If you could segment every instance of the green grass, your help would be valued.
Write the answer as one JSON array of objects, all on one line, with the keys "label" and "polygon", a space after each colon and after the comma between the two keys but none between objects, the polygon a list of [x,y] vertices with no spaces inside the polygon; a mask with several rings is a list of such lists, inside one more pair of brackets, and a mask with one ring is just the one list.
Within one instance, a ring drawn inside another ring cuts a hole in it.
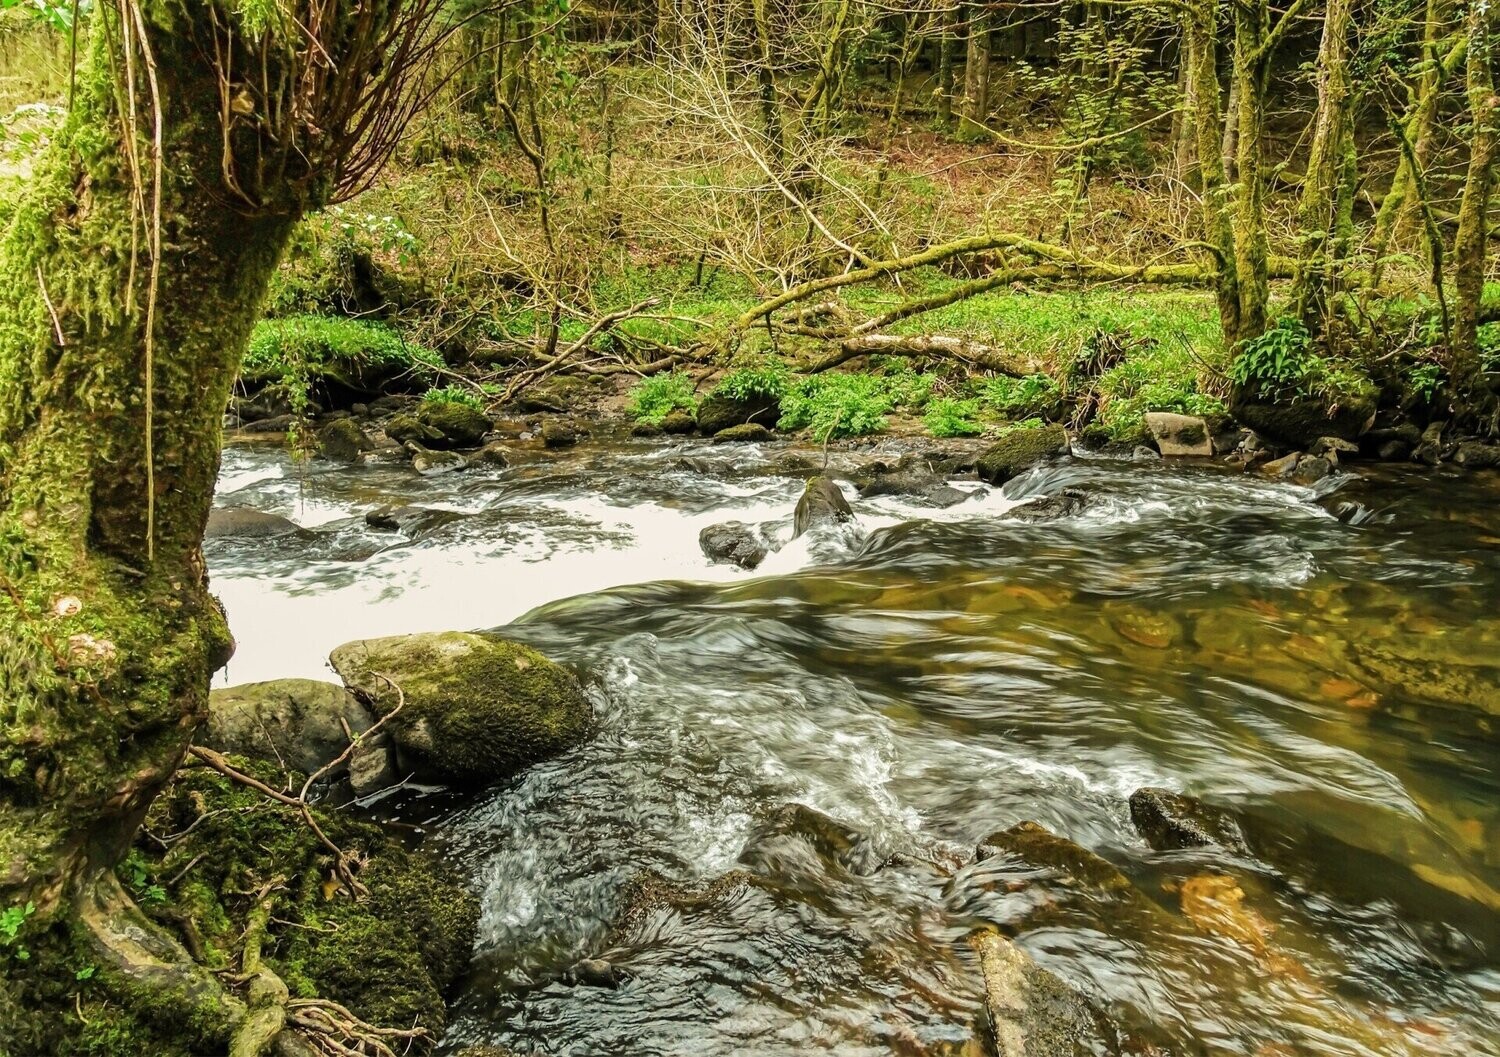
[{"label": "green grass", "polygon": [[241,377],[248,382],[271,383],[319,375],[332,375],[369,366],[396,366],[427,374],[444,365],[436,351],[407,341],[394,329],[372,321],[313,315],[299,315],[260,321],[253,330],[241,366]]}]

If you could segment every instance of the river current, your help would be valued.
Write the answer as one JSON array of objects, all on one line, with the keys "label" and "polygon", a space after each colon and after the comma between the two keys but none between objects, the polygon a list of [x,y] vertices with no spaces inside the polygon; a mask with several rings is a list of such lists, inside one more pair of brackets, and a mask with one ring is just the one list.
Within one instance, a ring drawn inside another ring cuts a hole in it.
[{"label": "river current", "polygon": [[[430,478],[402,466],[299,465],[265,444],[226,449],[217,503],[284,514],[309,531],[274,538],[210,540],[207,559],[239,645],[224,683],[296,676],[329,678],[327,652],[348,639],[425,630],[499,628],[577,670],[595,703],[597,737],[471,802],[406,789],[379,806],[465,870],[485,909],[471,977],[456,1001],[446,1048],[480,1041],[548,1055],[958,1054],[973,1036],[982,983],[966,935],[991,924],[1145,1040],[1135,1052],[1242,1055],[1500,1054],[1500,477],[1454,473],[1339,475],[1311,489],[1201,466],[1082,457],[993,489],[958,479],[971,498],[940,510],[903,498],[854,499],[856,522],[789,541],[753,573],[709,563],[697,546],[700,529],[726,519],[765,524],[784,541],[804,475],[773,473],[780,447],[651,442],[603,444]],[[1233,845],[1154,852],[1133,827],[1126,799],[1142,785],[1184,792],[1231,816],[1245,839]],[[1028,819],[1113,863],[1131,885],[1098,887],[1008,855],[969,862],[977,841]],[[737,869],[745,877],[623,933],[613,925],[643,873],[702,887]],[[1067,486],[1094,497],[1083,513],[1037,524],[1003,516],[1026,498]],[[414,537],[370,529],[363,514],[391,502],[435,511]],[[622,977],[615,989],[573,985],[565,970],[583,957],[607,957]],[[822,823],[785,824],[791,803],[828,816]],[[876,455],[870,449],[832,456],[835,473]]]}]

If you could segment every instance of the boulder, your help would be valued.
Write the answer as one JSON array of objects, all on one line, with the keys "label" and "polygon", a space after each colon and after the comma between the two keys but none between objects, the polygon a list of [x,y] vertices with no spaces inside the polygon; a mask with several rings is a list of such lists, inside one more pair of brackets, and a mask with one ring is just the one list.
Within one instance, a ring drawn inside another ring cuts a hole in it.
[{"label": "boulder", "polygon": [[786,803],[757,821],[738,859],[738,864],[762,876],[786,877],[799,875],[814,878],[824,875],[829,867],[840,868],[861,876],[873,875],[886,861],[868,836],[821,812],[800,803]]},{"label": "boulder", "polygon": [[999,515],[1002,520],[1029,522],[1040,522],[1075,516],[1084,512],[1092,503],[1092,496],[1086,491],[1076,488],[1065,488],[1055,495],[1032,499]]},{"label": "boulder", "polygon": [[423,441],[427,446],[445,449],[474,448],[482,444],[484,436],[491,430],[492,423],[488,416],[478,409],[467,404],[453,401],[428,401],[421,403],[416,416],[423,425],[437,434],[438,439],[431,442]]},{"label": "boulder", "polygon": [[839,486],[827,476],[819,476],[808,481],[794,512],[794,538],[799,537],[812,528],[824,524],[835,524],[852,520],[854,515]]},{"label": "boulder", "polygon": [[1018,428],[1003,436],[980,456],[977,462],[977,470],[981,479],[994,484],[1002,484],[1042,463],[1069,454],[1070,449],[1066,431],[1062,425],[1048,425],[1037,428]]},{"label": "boulder", "polygon": [[346,417],[329,422],[318,431],[317,440],[319,451],[324,457],[337,462],[352,464],[360,462],[364,452],[372,449],[373,445],[354,419]]},{"label": "boulder", "polygon": [[1290,476],[1296,469],[1303,456],[1301,452],[1292,452],[1280,458],[1263,463],[1257,467],[1258,472],[1266,476],[1276,478],[1284,478]]},{"label": "boulder", "polygon": [[702,551],[711,561],[731,563],[745,569],[754,569],[763,561],[769,552],[767,543],[755,527],[739,522],[727,522],[706,527],[700,533],[699,540]]},{"label": "boulder", "polygon": [[354,641],[334,649],[329,661],[348,687],[382,716],[392,711],[404,694],[403,711],[388,724],[401,772],[469,790],[500,781],[583,740],[591,725],[591,705],[573,674],[528,646],[477,633],[445,632]]},{"label": "boulder", "polygon": [[985,928],[971,934],[968,942],[978,956],[984,987],[983,1031],[988,1035],[989,1050],[998,1057],[1081,1057],[1086,1054],[1116,1051],[1116,1033],[1085,997],[1055,974],[1039,966],[1028,953],[993,929]]},{"label": "boulder", "polygon": [[541,435],[545,448],[554,449],[575,445],[578,441],[579,435],[577,427],[568,419],[552,416],[544,419],[541,429]]},{"label": "boulder", "polygon": [[443,439],[441,433],[429,426],[414,414],[398,413],[386,420],[383,428],[387,437],[398,444],[405,445],[411,443],[415,443],[425,446],[440,445]]},{"label": "boulder", "polygon": [[462,469],[467,465],[467,460],[461,454],[451,451],[438,451],[432,450],[415,441],[409,441],[404,444],[405,450],[411,455],[413,468],[422,476],[430,476]]},{"label": "boulder", "polygon": [[713,437],[714,443],[735,442],[759,442],[771,439],[773,435],[770,429],[759,423],[752,422],[736,426],[732,426],[717,432]]},{"label": "boulder", "polygon": [[1144,417],[1145,424],[1153,438],[1161,455],[1165,457],[1193,456],[1210,457],[1215,453],[1210,428],[1206,420],[1199,416],[1190,416],[1166,412],[1147,412]]},{"label": "boulder", "polygon": [[498,468],[504,468],[510,464],[511,453],[504,443],[500,441],[495,441],[484,446],[472,456],[472,462]]},{"label": "boulder", "polygon": [[1447,424],[1443,421],[1434,421],[1425,428],[1411,455],[1412,460],[1432,466],[1438,465],[1443,459],[1443,447],[1442,436]]},{"label": "boulder", "polygon": [[1263,401],[1254,393],[1241,389],[1232,396],[1231,411],[1235,418],[1256,432],[1283,445],[1306,450],[1321,438],[1330,436],[1350,440],[1357,439],[1373,425],[1376,410],[1373,395],[1342,397],[1335,403],[1307,397],[1286,401]]},{"label": "boulder", "polygon": [[660,424],[661,432],[670,435],[684,435],[692,433],[697,427],[697,422],[693,415],[685,411],[679,410],[669,413]]},{"label": "boulder", "polygon": [[1309,449],[1309,454],[1326,458],[1336,467],[1343,456],[1358,456],[1360,449],[1359,444],[1342,438],[1325,436],[1318,439]]},{"label": "boulder", "polygon": [[660,424],[656,423],[643,421],[635,423],[631,429],[631,435],[637,437],[654,437],[662,435],[663,430]]},{"label": "boulder", "polygon": [[398,532],[407,537],[414,539],[430,533],[466,516],[460,512],[403,504],[391,504],[366,512],[364,519],[368,526],[381,531]]},{"label": "boulder", "polygon": [[217,751],[257,759],[309,774],[338,758],[350,745],[350,734],[359,735],[373,726],[374,716],[354,695],[335,683],[304,679],[281,679],[216,690],[211,693],[208,719],[199,737],[202,744]]},{"label": "boulder", "polygon": [[970,494],[948,484],[946,478],[913,464],[886,472],[880,472],[858,482],[860,497],[865,498],[884,496],[900,496],[915,500],[923,505],[943,508],[953,506],[970,498]]},{"label": "boulder", "polygon": [[210,510],[205,529],[205,538],[262,538],[289,535],[306,535],[307,531],[283,516],[249,508],[237,507],[217,507]]},{"label": "boulder", "polygon": [[1159,851],[1216,845],[1237,850],[1244,849],[1244,840],[1237,824],[1228,814],[1211,809],[1195,799],[1162,788],[1144,787],[1133,792],[1129,799],[1131,817],[1136,829],[1152,848]]},{"label": "boulder", "polygon": [[780,402],[774,397],[754,397],[738,399],[719,394],[711,394],[703,399],[698,409],[696,422],[699,430],[704,436],[712,436],[731,427],[754,422],[772,428],[780,418]]},{"label": "boulder", "polygon": [[551,377],[526,388],[516,397],[515,404],[520,411],[526,413],[550,412],[555,413],[568,413],[574,410],[578,402],[587,395],[587,384],[577,377],[564,375]]}]

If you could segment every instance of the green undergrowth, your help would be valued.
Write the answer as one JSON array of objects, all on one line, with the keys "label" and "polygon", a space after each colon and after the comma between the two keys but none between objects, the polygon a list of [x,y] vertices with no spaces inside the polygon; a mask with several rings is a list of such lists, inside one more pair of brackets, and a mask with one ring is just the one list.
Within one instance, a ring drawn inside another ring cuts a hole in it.
[{"label": "green undergrowth", "polygon": [[[1237,386],[1254,388],[1261,398],[1282,401],[1310,398],[1335,406],[1374,401],[1376,389],[1362,367],[1345,359],[1321,355],[1314,349],[1311,335],[1299,320],[1283,317],[1260,336],[1243,343],[1228,370],[1229,379]],[[1440,383],[1440,369],[1436,363],[1417,367],[1417,384],[1428,389],[1428,396]]]},{"label": "green undergrowth", "polygon": [[358,319],[305,314],[263,320],[254,327],[242,362],[241,377],[243,382],[263,384],[284,381],[295,375],[353,376],[363,371],[409,371],[424,378],[443,365],[436,352],[405,340],[398,331],[384,324]]},{"label": "green undergrowth", "polygon": [[694,412],[698,402],[694,394],[694,383],[691,377],[682,372],[671,372],[642,379],[631,392],[627,409],[637,421],[658,424],[674,411]]}]

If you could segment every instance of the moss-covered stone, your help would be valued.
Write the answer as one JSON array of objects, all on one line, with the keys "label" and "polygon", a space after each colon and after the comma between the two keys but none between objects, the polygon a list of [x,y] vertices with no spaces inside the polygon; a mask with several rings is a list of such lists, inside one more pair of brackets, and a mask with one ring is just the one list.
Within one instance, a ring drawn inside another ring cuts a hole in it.
[{"label": "moss-covered stone", "polygon": [[1263,436],[1291,447],[1305,450],[1325,436],[1354,440],[1370,428],[1374,421],[1376,410],[1376,395],[1373,388],[1352,389],[1335,399],[1300,395],[1292,399],[1266,399],[1253,386],[1237,389],[1232,398],[1231,412],[1238,421]]},{"label": "moss-covered stone", "polygon": [[371,443],[354,419],[345,417],[337,419],[322,427],[318,433],[318,449],[323,456],[334,461],[351,464],[359,462],[364,452],[373,448]]},{"label": "moss-covered stone", "polygon": [[780,401],[774,397],[756,396],[743,399],[733,398],[723,394],[710,394],[702,400],[697,412],[696,421],[699,431],[706,436],[712,436],[732,427],[750,423],[773,427],[781,417]]},{"label": "moss-covered stone", "polygon": [[418,410],[416,418],[439,438],[431,442],[414,438],[430,447],[447,448],[467,448],[478,447],[492,427],[492,422],[482,411],[467,404],[453,401],[429,401],[423,401]]},{"label": "moss-covered stone", "polygon": [[392,710],[404,695],[403,711],[389,725],[402,769],[423,778],[470,789],[499,781],[584,739],[591,724],[591,706],[574,676],[530,647],[478,633],[447,632],[362,640],[339,646],[329,661],[350,688],[383,714]]},{"label": "moss-covered stone", "polygon": [[1001,484],[1048,460],[1067,455],[1069,451],[1068,438],[1064,426],[1054,424],[1031,428],[1017,428],[1002,437],[978,458],[977,471],[982,480],[995,484]]}]

